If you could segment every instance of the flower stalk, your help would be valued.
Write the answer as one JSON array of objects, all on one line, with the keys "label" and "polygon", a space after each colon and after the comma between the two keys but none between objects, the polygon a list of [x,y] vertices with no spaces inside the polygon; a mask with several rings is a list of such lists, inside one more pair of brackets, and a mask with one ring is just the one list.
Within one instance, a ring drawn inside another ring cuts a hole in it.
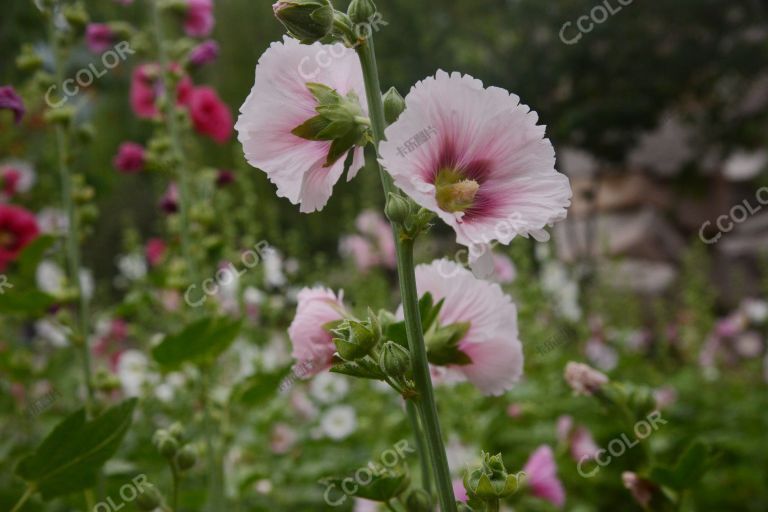
[{"label": "flower stalk", "polygon": [[[423,428],[423,434],[434,472],[440,507],[443,512],[456,512],[457,508],[452,486],[429,370],[419,311],[413,257],[413,239],[401,237],[397,226],[393,225],[393,235],[395,239],[399,281],[415,383],[418,394],[415,400]],[[383,103],[372,34],[354,48],[361,62],[375,147],[384,139],[385,120]],[[385,197],[389,198],[390,194],[396,190],[392,179],[376,160],[375,164],[379,170]]]}]

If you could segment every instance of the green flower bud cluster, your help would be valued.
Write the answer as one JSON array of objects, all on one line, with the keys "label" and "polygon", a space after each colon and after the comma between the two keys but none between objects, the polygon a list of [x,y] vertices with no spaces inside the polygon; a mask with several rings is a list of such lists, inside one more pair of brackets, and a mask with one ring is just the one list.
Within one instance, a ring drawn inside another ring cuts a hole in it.
[{"label": "green flower bud cluster", "polygon": [[190,469],[196,464],[197,456],[195,449],[187,443],[185,429],[180,423],[176,422],[167,429],[160,429],[156,431],[153,437],[153,442],[159,454],[166,458],[173,467],[182,472]]},{"label": "green flower bud cluster", "polygon": [[501,453],[493,456],[483,451],[481,465],[467,473],[464,478],[464,484],[471,501],[478,501],[486,503],[491,510],[498,510],[498,504],[499,500],[509,497],[520,489],[520,478],[525,473],[509,474],[504,466]]},{"label": "green flower bud cluster", "polygon": [[329,167],[352,150],[357,146],[363,146],[371,139],[370,130],[370,121],[365,115],[361,107],[360,100],[354,92],[349,92],[345,97],[333,89],[325,85],[317,83],[306,83],[307,87],[317,101],[316,111],[318,115],[309,119],[292,130],[292,134],[305,139],[315,141],[332,141],[324,167]]},{"label": "green flower bud cluster", "polygon": [[398,193],[390,193],[389,197],[385,206],[385,213],[389,220],[399,229],[401,238],[406,239],[414,239],[421,234],[426,232],[431,226],[431,222],[434,217],[432,212],[424,208],[419,207],[411,198],[402,195]]},{"label": "green flower bud cluster", "polygon": [[334,24],[334,17],[335,11],[330,0],[279,0],[273,7],[274,14],[284,26],[290,35],[305,44],[311,44],[324,39],[332,33]]}]

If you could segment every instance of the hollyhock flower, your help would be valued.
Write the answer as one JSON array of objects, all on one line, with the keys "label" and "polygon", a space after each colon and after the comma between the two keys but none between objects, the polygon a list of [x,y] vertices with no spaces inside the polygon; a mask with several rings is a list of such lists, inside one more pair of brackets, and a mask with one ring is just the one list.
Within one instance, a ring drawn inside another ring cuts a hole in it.
[{"label": "hollyhock flower", "polygon": [[343,293],[336,294],[329,289],[320,287],[302,289],[298,296],[298,303],[296,315],[289,327],[288,332],[292,345],[292,357],[307,368],[307,375],[314,375],[328,369],[331,365],[331,361],[336,349],[332,341],[332,334],[322,326],[331,322],[343,319],[347,315],[343,303]]},{"label": "hollyhock flower", "polygon": [[64,234],[68,229],[68,219],[66,213],[61,210],[54,208],[44,208],[37,214],[37,222],[42,233],[56,235]]},{"label": "hollyhock flower", "polygon": [[[451,364],[447,365],[453,375],[470,381],[485,394],[498,395],[511,388],[521,377],[523,369],[522,345],[518,338],[517,315],[516,307],[508,296],[504,294],[498,284],[480,280],[474,277],[471,272],[451,261],[442,258],[428,265],[423,264],[416,267],[416,281],[419,294],[431,293],[435,302],[445,300],[438,317],[439,326],[468,323],[469,327],[458,341],[456,349],[470,360],[467,364]],[[449,280],[444,278],[446,270],[454,277]]]},{"label": "hollyhock flower", "polygon": [[585,364],[573,362],[568,362],[565,368],[564,376],[569,386],[573,389],[575,393],[588,396],[601,389],[603,385],[610,381],[607,376]]},{"label": "hollyhock flower", "polygon": [[298,435],[295,430],[285,423],[277,423],[272,430],[270,442],[271,451],[276,454],[283,454],[288,453],[295,444],[298,439]]},{"label": "hollyhock flower", "polygon": [[341,440],[353,433],[357,425],[356,412],[352,406],[344,405],[339,405],[331,408],[324,414],[320,421],[320,427],[323,433],[328,437],[334,440]]},{"label": "hollyhock flower", "polygon": [[639,477],[636,473],[627,471],[622,473],[622,480],[624,487],[630,491],[634,499],[645,509],[648,507],[653,496],[654,487],[652,483]]},{"label": "hollyhock flower", "polygon": [[14,160],[5,162],[0,165],[0,200],[8,200],[20,193],[25,193],[31,189],[36,180],[36,174],[32,166],[28,162]]},{"label": "hollyhock flower", "polygon": [[538,497],[551,503],[557,507],[562,508],[565,502],[565,491],[562,484],[557,476],[557,470],[552,449],[547,445],[542,445],[533,452],[524,466],[523,471],[526,475],[533,495]]},{"label": "hollyhock flower", "polygon": [[[141,65],[134,69],[132,75],[129,95],[132,109],[137,117],[148,119],[156,118],[160,113],[156,104],[162,85],[159,78],[160,68],[157,64],[151,63]],[[183,76],[178,84],[176,91],[176,99],[177,105],[188,105],[193,88],[192,80],[187,76]],[[171,69],[181,69],[176,65],[172,65]]]},{"label": "hollyhock flower", "polygon": [[10,262],[14,262],[24,248],[38,236],[39,232],[36,217],[30,212],[22,207],[0,203],[0,272],[5,270]]},{"label": "hollyhock flower", "polygon": [[186,34],[191,37],[207,37],[213,29],[215,23],[215,19],[213,13],[213,0],[187,0],[187,10],[184,25],[184,29]]},{"label": "hollyhock flower", "polygon": [[376,249],[381,264],[389,268],[396,268],[396,263],[395,244],[393,239],[391,226],[379,212],[372,210],[364,210],[358,216],[355,223],[358,230],[372,241]]},{"label": "hollyhock flower", "polygon": [[135,397],[140,396],[144,383],[148,381],[149,373],[149,362],[145,354],[138,350],[131,349],[121,352],[117,364],[117,376],[120,382],[123,392],[126,397]]},{"label": "hollyhock flower", "polygon": [[423,207],[433,211],[456,231],[458,243],[468,246],[496,241],[506,245],[517,235],[531,235],[538,240],[547,239],[546,226],[563,219],[570,204],[571,190],[568,178],[555,170],[555,156],[552,144],[544,137],[545,127],[537,125],[538,117],[514,95],[497,87],[484,88],[482,82],[469,76],[441,71],[416,84],[405,99],[406,109],[395,123],[386,128],[386,140],[380,146],[381,162],[401,189]]},{"label": "hollyhock flower", "polygon": [[466,503],[469,499],[464,485],[463,480],[464,479],[460,478],[452,481],[453,492],[456,499],[458,501]]},{"label": "hollyhock flower", "polygon": [[654,390],[653,394],[655,401],[657,410],[662,410],[667,408],[674,404],[677,400],[678,394],[675,388],[671,386],[665,386]]},{"label": "hollyhock flower", "polygon": [[[55,297],[62,296],[67,292],[66,287],[68,282],[68,278],[66,274],[57,263],[49,260],[42,260],[36,269],[36,283],[39,289],[44,292]],[[92,273],[88,269],[81,268],[79,272],[79,284],[84,297],[88,299],[92,298],[94,286]]]},{"label": "hollyhock flower", "polygon": [[596,455],[599,449],[593,438],[589,429],[583,426],[580,426],[575,429],[571,435],[571,445],[570,449],[571,457],[577,462],[594,458]]},{"label": "hollyhock flower", "polygon": [[165,213],[172,214],[177,212],[179,208],[179,203],[178,188],[175,183],[170,183],[160,202],[160,207]]},{"label": "hollyhock flower", "polygon": [[768,302],[758,299],[744,299],[740,305],[740,309],[749,321],[759,324],[764,323],[768,318]]},{"label": "hollyhock flower", "polygon": [[120,275],[131,281],[134,281],[142,279],[146,276],[147,270],[147,264],[144,257],[139,253],[132,253],[119,256],[117,260],[117,265]]},{"label": "hollyhock flower", "polygon": [[199,67],[216,60],[219,55],[219,46],[217,42],[213,40],[208,40],[201,43],[191,50],[189,57],[189,62],[194,66]]},{"label": "hollyhock flower", "polygon": [[273,247],[269,247],[262,251],[262,265],[264,272],[264,283],[265,287],[278,288],[283,286],[288,282],[283,272],[283,261],[281,253]]},{"label": "hollyhock flower", "polygon": [[493,258],[495,281],[501,284],[508,284],[513,282],[516,277],[516,270],[513,262],[507,255],[493,253]]},{"label": "hollyhock flower", "polygon": [[209,136],[215,141],[221,144],[226,142],[230,138],[232,131],[232,116],[228,106],[220,100],[215,90],[209,87],[194,87],[188,103],[194,128],[200,133]]},{"label": "hollyhock flower", "polygon": [[86,29],[85,37],[86,43],[90,51],[94,53],[101,53],[111,48],[115,41],[115,36],[109,25],[102,23],[89,23]]},{"label": "hollyhock flower", "polygon": [[328,372],[320,374],[311,382],[309,391],[310,395],[321,403],[328,404],[340,401],[349,393],[349,380],[337,374]]},{"label": "hollyhock flower", "polygon": [[118,171],[129,174],[139,172],[144,168],[145,162],[145,151],[142,145],[131,142],[123,142],[119,147],[117,155],[113,158],[113,164]]},{"label": "hollyhock flower", "polygon": [[362,236],[358,235],[348,235],[341,238],[339,245],[339,250],[342,255],[353,259],[358,270],[364,273],[368,271],[379,263],[379,259],[376,254],[374,249],[368,240]]},{"label": "hollyhock flower", "polygon": [[216,182],[217,187],[223,187],[228,185],[234,182],[235,176],[234,178],[234,173],[230,170],[219,170],[217,175]]},{"label": "hollyhock flower", "polygon": [[162,260],[166,252],[167,246],[164,240],[160,238],[152,238],[147,241],[145,248],[145,255],[149,265],[153,267],[158,265]]},{"label": "hollyhock flower", "polygon": [[562,415],[557,418],[556,427],[556,432],[557,438],[559,443],[564,443],[568,442],[569,436],[574,424],[573,419],[570,415]]},{"label": "hollyhock flower", "polygon": [[[316,116],[317,101],[307,87],[307,83],[319,83],[334,89],[342,96],[352,92],[365,99],[365,91],[361,67],[354,51],[341,45],[301,44],[295,39],[285,37],[282,42],[275,42],[260,58],[256,68],[255,83],[248,97],[240,109],[241,113],[235,126],[249,164],[267,173],[269,178],[277,187],[277,194],[300,206],[300,210],[305,213],[321,210],[330,198],[334,186],[344,171],[344,157],[325,168],[332,142],[305,139],[294,134],[293,130]],[[352,179],[363,165],[363,149],[356,146],[353,150],[353,161],[346,178]],[[326,54],[332,61],[332,65],[320,66],[316,58]],[[360,106],[367,116],[367,104],[364,100]]]},{"label": "hollyhock flower", "polygon": [[5,109],[13,111],[14,120],[16,124],[20,123],[26,111],[23,101],[12,86],[0,86],[0,110]]}]

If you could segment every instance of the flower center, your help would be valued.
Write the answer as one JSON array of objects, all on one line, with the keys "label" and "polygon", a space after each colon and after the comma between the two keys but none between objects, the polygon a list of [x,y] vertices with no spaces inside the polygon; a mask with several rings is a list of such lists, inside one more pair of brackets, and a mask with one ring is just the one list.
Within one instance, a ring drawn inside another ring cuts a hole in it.
[{"label": "flower center", "polygon": [[473,206],[475,198],[481,185],[475,180],[464,178],[463,174],[455,169],[449,168],[445,168],[438,171],[434,184],[436,188],[436,199],[439,207],[443,210],[449,212],[462,212]]},{"label": "flower center", "polygon": [[16,236],[12,232],[4,231],[0,231],[0,248],[7,249],[11,249],[15,246],[16,242]]}]

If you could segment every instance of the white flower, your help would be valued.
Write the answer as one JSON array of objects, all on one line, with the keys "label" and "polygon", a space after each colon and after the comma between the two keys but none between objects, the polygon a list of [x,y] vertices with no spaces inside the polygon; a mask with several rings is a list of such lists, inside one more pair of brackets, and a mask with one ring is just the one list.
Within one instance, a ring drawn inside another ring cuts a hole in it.
[{"label": "white flower", "polygon": [[576,321],[581,318],[582,312],[578,302],[579,296],[579,292],[578,283],[574,280],[570,279],[567,273],[566,268],[562,263],[553,260],[546,263],[543,268],[541,280],[542,280],[542,287],[553,296],[558,310],[562,316],[569,320]]},{"label": "white flower", "polygon": [[145,354],[138,350],[130,349],[125,351],[121,354],[117,364],[117,376],[121,384],[124,394],[129,397],[136,397],[140,395],[142,386],[148,379],[148,360]]},{"label": "white flower", "polygon": [[279,251],[274,248],[270,247],[264,250],[263,255],[264,278],[266,287],[280,287],[286,284],[287,281],[282,270],[282,258]]},{"label": "white flower", "polygon": [[260,305],[264,302],[265,298],[265,294],[261,291],[254,287],[246,287],[243,294],[243,299],[246,304],[256,306]]},{"label": "white flower", "polygon": [[41,338],[50,342],[53,346],[60,347],[67,346],[69,329],[55,321],[47,319],[37,320],[35,324],[35,333]]},{"label": "white flower", "polygon": [[145,277],[147,272],[147,264],[144,256],[139,253],[133,253],[119,256],[117,266],[121,274],[127,279],[133,281],[139,280]]},{"label": "white flower", "polygon": [[62,235],[66,233],[68,229],[68,220],[66,214],[61,210],[54,208],[43,208],[37,215],[38,225],[42,233],[54,235]]},{"label": "white flower", "polygon": [[[36,270],[36,280],[38,288],[42,291],[50,295],[57,296],[64,294],[67,279],[66,275],[57,264],[49,260],[44,260],[38,266]],[[92,298],[94,285],[92,274],[89,269],[80,269],[80,284],[83,295],[88,299]]]},{"label": "white flower", "polygon": [[768,318],[768,302],[757,299],[745,299],[741,304],[740,309],[752,323],[763,324]]},{"label": "white flower", "polygon": [[768,151],[764,150],[753,151],[755,152],[737,151],[730,155],[723,165],[723,175],[727,178],[733,181],[745,181],[756,177],[768,164]]},{"label": "white flower", "polygon": [[348,394],[349,388],[349,384],[347,378],[337,374],[326,372],[318,374],[311,382],[309,391],[311,396],[320,402],[327,404],[337,402],[342,399]]},{"label": "white flower", "polygon": [[354,407],[345,405],[331,407],[322,417],[320,425],[322,432],[328,437],[334,440],[341,440],[349,436],[355,429],[357,425],[356,414]]}]

